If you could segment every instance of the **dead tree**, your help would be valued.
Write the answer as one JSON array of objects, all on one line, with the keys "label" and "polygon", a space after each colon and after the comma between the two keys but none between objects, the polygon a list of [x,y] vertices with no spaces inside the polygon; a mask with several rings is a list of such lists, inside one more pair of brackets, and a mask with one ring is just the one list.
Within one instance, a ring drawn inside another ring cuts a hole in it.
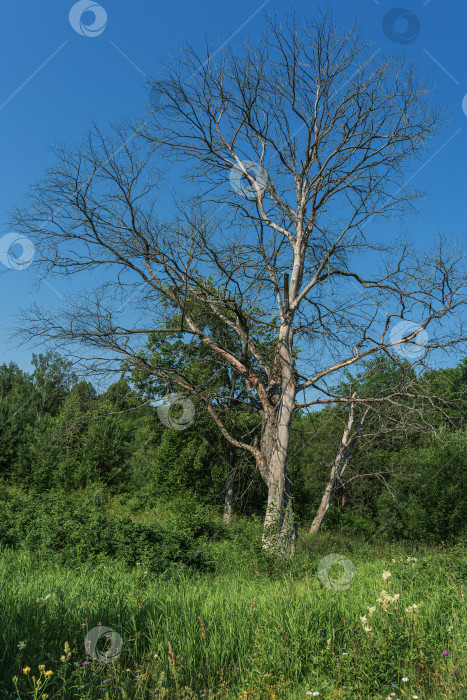
[{"label": "dead tree", "polygon": [[[422,347],[424,359],[435,348],[448,347],[464,339],[461,323],[442,324],[443,319],[455,316],[463,302],[462,252],[445,240],[422,255],[406,241],[377,241],[376,221],[411,211],[416,194],[405,180],[440,124],[440,115],[417,71],[403,56],[386,58],[362,39],[356,26],[343,35],[326,13],[309,22],[291,15],[267,20],[264,34],[255,44],[232,44],[201,56],[189,48],[179,53],[157,87],[165,96],[147,119],[103,132],[95,126],[80,148],[57,148],[58,162],[32,191],[30,204],[14,216],[14,229],[33,239],[43,275],[83,273],[82,293],[73,292],[58,313],[36,308],[28,317],[25,329],[36,341],[45,337],[81,357],[95,371],[117,367],[122,360],[142,372],[175,382],[185,393],[197,395],[230,445],[252,454],[268,491],[263,544],[268,551],[289,556],[295,552],[296,528],[287,460],[292,416],[297,407],[352,400],[334,396],[329,388],[339,372],[382,351],[399,346]],[[216,401],[205,386],[193,386],[174,368],[152,366],[144,348],[147,333],[171,333],[164,323],[164,299],[182,311],[184,333],[201,341],[245,383],[249,398],[244,403],[261,419],[262,435],[259,446],[232,436],[216,411]],[[245,343],[246,351],[234,355],[190,316],[186,299],[194,300]],[[274,335],[273,353],[266,357],[246,320],[247,314],[256,325],[264,324]],[[415,323],[402,338],[392,332],[401,319]],[[98,289],[91,289],[91,271],[103,271]],[[168,186],[174,190],[174,207],[169,211]]]},{"label": "dead tree", "polygon": [[318,533],[336,490],[341,483],[342,477],[348,465],[369,411],[368,406],[365,410],[356,430],[352,435],[352,431],[355,415],[355,394],[353,394],[353,401],[350,405],[349,415],[337,456],[331,469],[330,475],[319,507],[310,529],[310,533]]}]

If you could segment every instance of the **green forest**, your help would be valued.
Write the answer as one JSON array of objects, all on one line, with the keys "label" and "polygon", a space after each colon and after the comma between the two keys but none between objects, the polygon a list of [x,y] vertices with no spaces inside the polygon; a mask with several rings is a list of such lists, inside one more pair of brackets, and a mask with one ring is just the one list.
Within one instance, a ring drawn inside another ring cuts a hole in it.
[{"label": "green forest", "polygon": [[[50,522],[45,530],[39,521],[48,515],[50,502],[81,498],[92,510],[94,492],[120,502],[129,512],[162,507],[180,513],[209,513],[214,517],[223,517],[229,477],[232,473],[232,515],[263,519],[266,491],[254,462],[231,448],[202,406],[197,404],[187,427],[166,427],[158,415],[153,386],[144,387],[124,374],[100,394],[89,382],[78,380],[69,361],[57,354],[33,355],[33,372],[28,374],[13,364],[0,366],[0,384],[2,508],[8,506],[10,518],[2,517],[1,543],[14,547],[31,538],[34,546],[47,547],[51,537]],[[387,412],[366,423],[342,483],[337,488],[322,527],[326,530],[425,541],[440,543],[457,539],[466,531],[467,508],[464,472],[467,456],[466,427],[467,363],[466,359],[456,367],[425,372],[413,385],[420,388],[420,395],[431,392],[439,405],[429,402],[425,412],[407,408],[407,420]],[[338,452],[348,409],[333,406],[312,413],[298,412],[294,418],[289,457],[297,516],[301,530],[309,528],[318,508],[335,457]],[[362,394],[378,380],[381,393],[400,383],[400,373],[412,372],[410,365],[381,358],[373,364],[373,371],[355,382]],[[235,420],[237,433],[259,434],[260,428],[247,410],[232,410],[228,420]],[[71,552],[71,542],[53,545],[53,552]],[[32,527],[23,507],[28,502],[38,526]],[[202,358],[196,358],[191,371],[203,372]],[[176,415],[179,407],[175,404],[170,410]],[[39,496],[45,512],[36,505]]]},{"label": "green forest", "polygon": [[[0,689],[6,698],[88,697],[225,698],[297,698],[319,693],[323,697],[389,697],[395,687],[402,697],[447,697],[464,696],[465,637],[459,617],[464,604],[466,501],[465,475],[467,362],[414,377],[413,395],[438,397],[406,421],[390,410],[367,421],[342,482],[337,488],[319,533],[309,532],[339,446],[349,407],[330,407],[294,417],[289,459],[299,526],[297,556],[283,562],[260,548],[267,493],[254,462],[232,452],[203,407],[196,404],[188,425],[180,429],[176,405],[164,414],[157,411],[156,390],[122,368],[121,378],[102,392],[76,376],[71,362],[56,352],[33,355],[31,374],[11,363],[0,367],[1,460],[0,523],[3,670]],[[376,380],[383,394],[401,381],[400,373],[414,373],[409,363],[381,357],[351,384],[363,395]],[[103,624],[118,632],[123,655],[111,663],[99,663],[102,657],[82,653],[79,637]],[[319,564],[340,551],[330,584],[320,583]],[[260,430],[248,413],[235,410],[235,431]],[[350,585],[341,582],[349,561],[354,569]],[[173,429],[163,422],[172,413],[176,417]],[[375,610],[382,585],[387,597],[379,597],[379,622]],[[226,489],[233,493],[227,518]],[[203,364],[197,361],[191,371],[202,371]],[[15,599],[7,590],[14,581]],[[398,595],[405,600],[397,611]]]}]

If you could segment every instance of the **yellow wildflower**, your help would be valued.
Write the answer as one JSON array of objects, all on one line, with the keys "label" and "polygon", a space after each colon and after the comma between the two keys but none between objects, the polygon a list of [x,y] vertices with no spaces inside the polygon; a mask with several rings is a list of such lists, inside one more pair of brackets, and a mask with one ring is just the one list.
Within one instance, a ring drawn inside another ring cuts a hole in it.
[{"label": "yellow wildflower", "polygon": [[38,666],[39,670],[44,669],[45,667],[45,665],[41,664],[43,665],[40,665]]},{"label": "yellow wildflower", "polygon": [[60,657],[61,661],[65,663],[70,659],[71,655],[70,647],[68,641],[66,641],[64,645],[64,648],[65,654]]},{"label": "yellow wildflower", "polygon": [[53,675],[53,671],[51,670],[47,670],[45,673],[46,677],[47,676]]},{"label": "yellow wildflower", "polygon": [[29,673],[30,669],[31,670],[29,666],[27,666],[23,669],[23,673],[25,674]]}]

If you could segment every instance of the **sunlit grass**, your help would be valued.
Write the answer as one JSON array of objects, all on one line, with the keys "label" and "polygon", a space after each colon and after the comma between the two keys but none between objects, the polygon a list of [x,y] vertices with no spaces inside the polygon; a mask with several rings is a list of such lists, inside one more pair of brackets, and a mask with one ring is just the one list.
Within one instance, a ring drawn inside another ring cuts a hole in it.
[{"label": "sunlit grass", "polygon": [[[465,675],[466,646],[465,597],[466,550],[460,545],[454,548],[419,548],[374,544],[365,549],[359,541],[324,534],[314,540],[303,538],[294,568],[280,571],[232,543],[219,542],[212,545],[218,563],[216,574],[174,575],[156,578],[145,572],[144,562],[132,570],[111,562],[69,569],[23,552],[3,551],[0,565],[2,625],[1,630],[2,665],[0,695],[7,698],[218,698],[305,698],[309,697],[330,698],[467,698]],[[331,551],[346,555],[355,565],[355,577],[347,590],[335,590],[325,587],[317,576],[318,562]],[[111,663],[100,662],[85,653],[84,636],[100,624],[116,631],[124,642],[119,656]]]}]

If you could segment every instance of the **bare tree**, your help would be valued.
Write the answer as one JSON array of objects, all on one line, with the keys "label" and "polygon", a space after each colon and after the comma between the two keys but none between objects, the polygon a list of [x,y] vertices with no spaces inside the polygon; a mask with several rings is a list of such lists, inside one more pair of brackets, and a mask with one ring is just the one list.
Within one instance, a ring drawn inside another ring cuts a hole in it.
[{"label": "bare tree", "polygon": [[[360,433],[366,419],[369,410],[368,406],[365,410],[356,430],[353,435],[351,433],[355,417],[355,400],[351,404],[347,424],[344,431],[340,447],[332,468],[316,515],[311,525],[310,532],[314,534],[318,532],[330,505],[335,492],[349,463]],[[353,399],[355,399],[354,393]]]},{"label": "bare tree", "polygon": [[[385,352],[381,356],[373,357],[355,377],[348,371],[347,381],[337,388],[337,393],[351,397],[343,412],[345,417],[342,436],[337,454],[330,467],[329,475],[317,512],[310,529],[313,534],[319,531],[334,496],[339,492],[345,496],[345,488],[356,479],[377,478],[393,497],[388,481],[396,472],[388,466],[363,473],[361,469],[354,469],[351,477],[347,472],[357,446],[363,455],[367,449],[378,448],[382,441],[400,446],[408,440],[441,439],[439,428],[443,426],[460,429],[459,417],[467,406],[467,397],[461,386],[454,397],[429,385],[426,374],[422,374],[423,363],[419,363],[420,375],[408,361]],[[451,417],[452,412],[456,418]]]},{"label": "bare tree", "polygon": [[[108,270],[98,290],[69,297],[61,313],[48,313],[37,308],[28,316],[27,329],[34,339],[49,338],[86,357],[96,371],[124,359],[128,366],[177,384],[185,393],[197,395],[230,445],[253,455],[268,493],[263,539],[265,550],[284,555],[294,554],[297,535],[287,460],[292,415],[298,407],[359,400],[335,396],[330,388],[340,371],[394,346],[423,347],[423,358],[435,348],[449,347],[465,338],[461,327],[441,323],[465,302],[461,251],[443,239],[433,251],[419,253],[406,241],[377,243],[374,228],[379,220],[412,211],[415,192],[405,184],[406,174],[423,155],[440,121],[440,111],[431,103],[430,88],[417,78],[418,71],[402,56],[385,57],[361,38],[358,26],[343,34],[326,13],[309,22],[291,15],[267,20],[265,33],[257,42],[207,50],[202,57],[189,47],[181,52],[154,89],[160,96],[148,120],[102,132],[95,126],[80,148],[58,147],[58,162],[32,192],[30,207],[16,213],[14,227],[34,240],[45,273],[68,274],[98,269]],[[180,332],[164,325],[163,299],[182,310],[182,331],[205,344],[245,385],[249,397],[243,402],[259,415],[262,428],[260,444],[235,438],[221,421],[215,397],[206,383],[196,387],[177,370],[152,365],[143,345],[146,334]],[[234,353],[190,315],[187,300],[194,300],[241,341],[241,350]],[[275,334],[272,354],[262,352],[256,329],[262,325]],[[402,319],[416,324],[404,335],[394,335],[394,324]],[[168,215],[168,190],[175,182],[174,207]]]}]

